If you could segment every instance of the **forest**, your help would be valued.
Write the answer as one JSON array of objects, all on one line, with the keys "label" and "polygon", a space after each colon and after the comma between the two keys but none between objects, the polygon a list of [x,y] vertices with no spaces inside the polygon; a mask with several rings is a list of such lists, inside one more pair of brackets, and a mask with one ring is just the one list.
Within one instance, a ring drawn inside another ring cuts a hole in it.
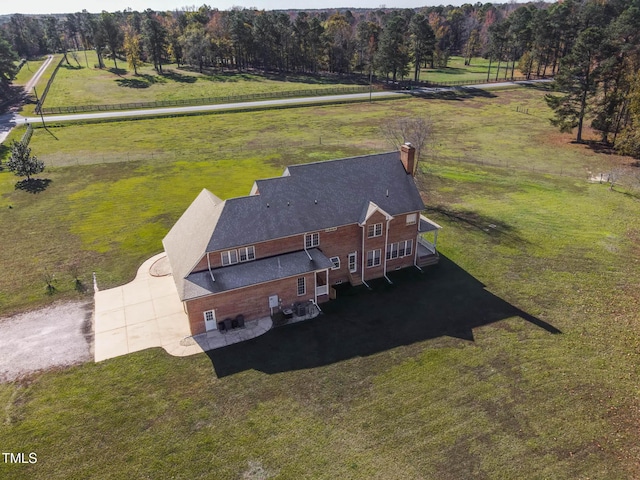
[{"label": "forest", "polygon": [[146,11],[123,11],[94,14],[85,11],[59,16],[39,16],[13,15],[0,24],[0,89],[6,89],[17,69],[19,58],[29,59],[48,53],[66,53],[79,65],[82,60],[75,52],[94,48],[99,61],[93,68],[105,68],[108,61],[117,71],[119,62],[125,62],[133,72],[144,62],[152,63],[160,75],[164,64],[171,62],[196,71],[219,70],[307,73],[337,75],[361,74],[394,81],[408,79],[419,83],[421,67],[446,68],[451,55],[460,55],[469,63],[478,56],[526,76],[548,76],[554,78],[556,91],[546,96],[553,115],[552,123],[564,131],[574,131],[578,142],[585,141],[583,131],[587,121],[602,143],[622,153],[640,158],[640,135],[637,128],[640,120],[640,0],[566,0],[554,3],[502,4],[483,3],[396,10],[389,9],[264,11],[235,8],[224,12],[205,5],[166,12]]}]

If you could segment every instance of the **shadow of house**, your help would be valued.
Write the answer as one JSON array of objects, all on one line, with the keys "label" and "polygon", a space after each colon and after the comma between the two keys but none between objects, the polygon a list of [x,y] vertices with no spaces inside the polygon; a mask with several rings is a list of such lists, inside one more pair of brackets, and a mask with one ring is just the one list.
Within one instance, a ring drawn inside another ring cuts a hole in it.
[{"label": "shadow of house", "polygon": [[251,369],[271,374],[286,371],[318,367],[360,356],[367,356],[398,347],[443,336],[450,336],[473,341],[473,329],[512,317],[519,317],[553,334],[561,332],[550,324],[530,315],[487,291],[483,284],[442,254],[439,265],[423,274],[414,269],[408,269],[390,274],[393,286],[380,279],[371,283],[372,289],[345,287],[339,289],[337,299],[322,306],[325,313],[313,320],[274,329],[257,338],[227,347],[207,352],[217,376],[222,377]]}]

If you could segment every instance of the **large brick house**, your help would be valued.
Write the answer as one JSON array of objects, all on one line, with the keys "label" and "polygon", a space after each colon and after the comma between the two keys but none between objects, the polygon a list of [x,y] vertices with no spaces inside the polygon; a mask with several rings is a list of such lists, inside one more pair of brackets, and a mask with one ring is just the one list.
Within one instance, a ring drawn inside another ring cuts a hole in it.
[{"label": "large brick house", "polygon": [[[241,315],[246,321],[260,318],[305,302],[316,306],[330,299],[334,285],[349,282],[354,285],[367,284],[368,280],[384,277],[391,271],[413,266],[417,268],[437,262],[438,256],[435,247],[439,226],[419,214],[425,208],[414,181],[415,149],[409,144],[402,146],[401,151],[290,166],[281,177],[257,180],[248,196],[222,200],[204,188],[163,240],[180,298],[183,302],[194,335],[218,328],[221,320]],[[425,232],[433,232],[433,242],[426,241],[421,235]]]}]

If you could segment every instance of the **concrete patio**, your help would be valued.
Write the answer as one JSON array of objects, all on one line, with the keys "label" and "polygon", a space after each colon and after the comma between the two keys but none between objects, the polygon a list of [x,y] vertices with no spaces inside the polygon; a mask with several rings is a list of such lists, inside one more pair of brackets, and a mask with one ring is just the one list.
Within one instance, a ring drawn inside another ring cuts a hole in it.
[{"label": "concrete patio", "polygon": [[193,338],[190,332],[188,319],[178,295],[173,278],[165,264],[166,255],[164,252],[145,261],[140,267],[134,280],[126,285],[107,290],[95,292],[95,311],[94,320],[95,342],[95,362],[154,347],[162,347],[170,354],[176,356],[185,356],[197,354],[210,349],[219,348],[263,334],[271,328],[271,322],[269,318],[247,323],[245,328],[222,334],[216,330]]}]

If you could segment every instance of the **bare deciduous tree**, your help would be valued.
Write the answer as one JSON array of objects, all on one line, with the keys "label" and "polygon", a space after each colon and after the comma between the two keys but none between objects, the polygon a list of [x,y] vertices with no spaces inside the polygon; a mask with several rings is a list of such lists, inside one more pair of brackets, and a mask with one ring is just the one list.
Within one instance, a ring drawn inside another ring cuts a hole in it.
[{"label": "bare deciduous tree", "polygon": [[401,117],[384,124],[381,128],[382,135],[395,149],[399,150],[402,145],[408,142],[412,144],[416,150],[416,170],[419,162],[425,157],[427,149],[428,143],[433,143],[435,135],[435,129],[434,122],[428,117]]}]

